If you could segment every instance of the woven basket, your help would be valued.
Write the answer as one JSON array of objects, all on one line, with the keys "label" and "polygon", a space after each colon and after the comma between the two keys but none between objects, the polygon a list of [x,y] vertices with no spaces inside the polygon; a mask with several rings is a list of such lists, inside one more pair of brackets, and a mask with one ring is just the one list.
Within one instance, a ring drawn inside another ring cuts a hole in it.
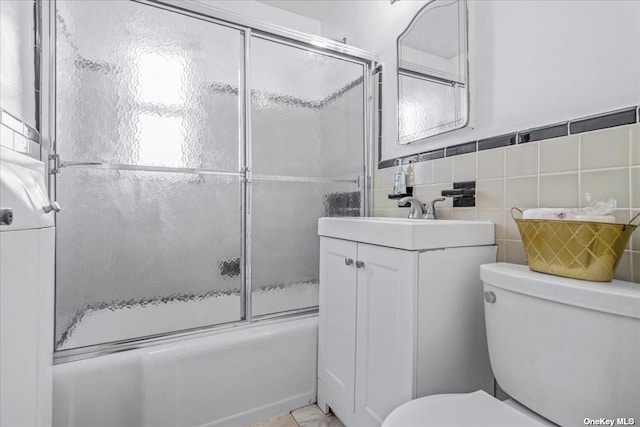
[{"label": "woven basket", "polygon": [[585,280],[603,282],[611,281],[626,246],[637,225],[632,224],[640,214],[636,215],[627,224],[592,222],[556,220],[523,219],[515,217],[514,211],[523,212],[517,208],[511,208],[512,216],[517,224],[523,243],[529,266],[531,270],[554,275]]}]

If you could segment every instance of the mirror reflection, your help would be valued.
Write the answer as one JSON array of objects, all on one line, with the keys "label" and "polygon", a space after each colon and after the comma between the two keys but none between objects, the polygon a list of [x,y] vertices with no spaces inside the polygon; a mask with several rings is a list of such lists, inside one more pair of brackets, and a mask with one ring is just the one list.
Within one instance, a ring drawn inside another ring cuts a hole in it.
[{"label": "mirror reflection", "polygon": [[399,36],[397,44],[398,53],[399,135],[399,144],[405,144],[428,137],[464,127],[468,122],[467,20],[467,9],[466,0],[434,0],[425,5],[417,14],[404,32]]}]

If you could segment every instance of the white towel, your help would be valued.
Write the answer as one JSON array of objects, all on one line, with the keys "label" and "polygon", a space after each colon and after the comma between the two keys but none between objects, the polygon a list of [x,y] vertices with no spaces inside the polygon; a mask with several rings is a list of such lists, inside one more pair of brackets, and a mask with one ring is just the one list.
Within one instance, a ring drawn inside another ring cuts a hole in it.
[{"label": "white towel", "polygon": [[523,211],[523,219],[535,219],[558,220],[584,221],[595,222],[615,223],[617,219],[612,215],[588,215],[588,213],[581,209],[549,208],[537,208],[535,209],[528,209]]}]

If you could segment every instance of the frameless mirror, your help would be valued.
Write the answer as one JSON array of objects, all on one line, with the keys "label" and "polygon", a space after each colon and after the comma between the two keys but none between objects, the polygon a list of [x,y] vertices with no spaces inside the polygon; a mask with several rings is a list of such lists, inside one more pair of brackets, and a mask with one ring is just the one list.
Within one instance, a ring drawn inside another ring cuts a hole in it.
[{"label": "frameless mirror", "polygon": [[467,7],[466,0],[432,0],[419,11],[406,29],[397,39],[398,63],[398,108],[399,144],[407,144],[428,137],[464,127],[468,124],[468,108],[467,23]]}]

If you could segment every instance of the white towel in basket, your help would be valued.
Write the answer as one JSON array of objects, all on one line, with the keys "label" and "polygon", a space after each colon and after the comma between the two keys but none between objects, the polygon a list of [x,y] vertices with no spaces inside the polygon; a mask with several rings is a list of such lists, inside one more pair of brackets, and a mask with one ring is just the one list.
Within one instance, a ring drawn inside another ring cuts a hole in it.
[{"label": "white towel in basket", "polygon": [[582,221],[596,222],[615,223],[617,219],[612,215],[586,215],[582,209],[558,208],[536,208],[534,209],[526,209],[523,213],[523,219],[561,220]]}]

